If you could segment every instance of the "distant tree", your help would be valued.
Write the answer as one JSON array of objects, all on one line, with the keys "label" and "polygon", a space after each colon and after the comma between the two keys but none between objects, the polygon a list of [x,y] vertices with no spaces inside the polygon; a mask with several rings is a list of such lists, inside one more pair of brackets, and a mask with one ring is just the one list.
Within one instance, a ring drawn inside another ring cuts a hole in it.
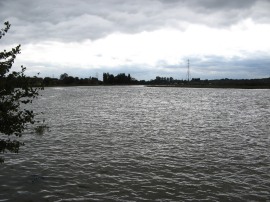
[{"label": "distant tree", "polygon": [[79,82],[79,78],[77,77],[74,78],[76,84],[80,83]]},{"label": "distant tree", "polygon": [[51,84],[51,80],[53,80],[49,77],[45,77],[43,80],[43,82],[45,86],[49,86]]},{"label": "distant tree", "polygon": [[66,73],[64,73],[60,75],[60,80],[64,80],[66,78],[70,76]]},{"label": "distant tree", "polygon": [[107,73],[103,73],[103,82],[104,84],[119,85],[136,84],[138,84],[138,81],[134,78],[132,78],[130,74],[126,75],[125,73],[119,73],[119,74],[115,76],[112,74]]},{"label": "distant tree", "polygon": [[67,76],[69,77],[65,77],[63,80],[64,84],[69,85],[73,84],[74,82],[75,84],[75,78],[71,76]]},{"label": "distant tree", "polygon": [[118,84],[124,84],[126,79],[126,77],[125,73],[122,73],[118,74],[115,78],[115,83]]},{"label": "distant tree", "polygon": [[128,76],[128,80],[127,78],[128,83],[131,83],[131,77],[129,73]]},{"label": "distant tree", "polygon": [[114,84],[115,83],[115,79],[114,75],[110,74],[109,73],[108,80],[109,85],[110,84]]},{"label": "distant tree", "polygon": [[[15,60],[17,55],[20,54],[20,44],[10,51],[6,51],[0,52],[0,152],[4,152],[8,151],[18,153],[20,145],[23,145],[23,142],[18,141],[18,137],[21,137],[22,133],[26,128],[28,124],[34,124],[34,113],[32,110],[28,110],[25,106],[32,103],[33,99],[38,98],[38,91],[43,88],[35,88],[31,85],[36,82],[25,76],[24,71],[25,73],[26,68],[21,65],[21,71],[18,72],[14,71],[10,73],[10,70]],[[9,22],[4,22],[5,28],[0,30],[0,39],[7,33],[11,26]],[[4,162],[4,159],[0,157],[0,162]],[[12,137],[13,140],[9,139]]]},{"label": "distant tree", "polygon": [[103,83],[106,84],[108,83],[108,75],[110,74],[106,73],[103,73]]}]

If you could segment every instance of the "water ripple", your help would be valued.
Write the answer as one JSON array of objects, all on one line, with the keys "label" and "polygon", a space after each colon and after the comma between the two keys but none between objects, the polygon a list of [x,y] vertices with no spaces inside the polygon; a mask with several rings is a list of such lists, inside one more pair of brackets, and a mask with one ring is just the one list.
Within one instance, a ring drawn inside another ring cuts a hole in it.
[{"label": "water ripple", "polygon": [[113,87],[75,87],[73,88],[47,88],[44,92],[43,99],[35,103],[35,108],[41,111],[45,110],[45,118],[49,125],[51,130],[42,136],[36,136],[31,133],[26,133],[23,137],[26,144],[18,155],[6,154],[6,163],[0,166],[0,201],[158,201],[265,201],[270,200],[270,172],[269,147],[270,139],[269,135],[270,127],[270,94],[268,90],[193,89],[171,88]]}]

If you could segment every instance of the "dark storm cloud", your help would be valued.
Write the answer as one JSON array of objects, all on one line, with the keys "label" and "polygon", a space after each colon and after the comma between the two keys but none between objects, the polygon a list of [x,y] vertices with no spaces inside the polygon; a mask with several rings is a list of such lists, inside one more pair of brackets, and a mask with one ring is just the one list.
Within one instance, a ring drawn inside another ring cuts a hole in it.
[{"label": "dark storm cloud", "polygon": [[247,18],[252,18],[255,22],[258,21],[268,22],[269,18],[270,2],[266,0],[187,0],[138,0],[134,1],[130,0],[78,0],[74,1],[60,0],[53,0],[49,1],[45,0],[0,0],[0,18],[2,23],[8,19],[14,28],[10,32],[10,41],[18,41],[22,43],[43,41],[44,40],[69,41],[81,41],[87,39],[93,40],[104,37],[114,32],[135,33],[146,31],[151,31],[165,27],[169,27],[184,30],[187,23],[195,23],[204,24],[208,26],[220,27],[229,26],[236,23],[240,20]]}]

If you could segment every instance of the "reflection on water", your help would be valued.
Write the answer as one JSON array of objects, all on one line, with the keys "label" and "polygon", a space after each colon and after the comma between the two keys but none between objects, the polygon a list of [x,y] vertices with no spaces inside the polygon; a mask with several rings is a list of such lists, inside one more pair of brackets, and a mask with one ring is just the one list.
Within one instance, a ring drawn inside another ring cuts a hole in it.
[{"label": "reflection on water", "polygon": [[45,112],[45,118],[51,130],[41,137],[30,133],[24,135],[25,144],[18,155],[10,154],[6,155],[6,163],[0,166],[0,201],[10,200],[15,201],[71,201],[75,200],[82,201],[141,201],[145,200],[170,201],[199,201],[203,200],[214,201],[245,201],[249,200],[262,201],[270,200],[270,162],[269,158],[270,104],[270,90],[202,89],[162,88],[129,87],[72,87],[68,88],[47,88],[43,93],[42,99],[35,103],[35,108]]}]

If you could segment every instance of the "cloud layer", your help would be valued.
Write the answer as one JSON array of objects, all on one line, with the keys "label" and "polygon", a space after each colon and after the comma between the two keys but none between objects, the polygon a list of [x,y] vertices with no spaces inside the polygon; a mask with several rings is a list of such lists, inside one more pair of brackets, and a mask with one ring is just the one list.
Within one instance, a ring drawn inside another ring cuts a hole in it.
[{"label": "cloud layer", "polygon": [[[270,2],[266,0],[229,0],[225,1],[215,0],[138,0],[134,1],[128,0],[78,0],[74,1],[60,0],[49,1],[41,0],[15,0],[11,1],[0,1],[0,18],[3,22],[7,20],[13,25],[9,33],[1,42],[0,47],[8,47],[18,43],[23,45],[23,53],[18,62],[25,64],[45,72],[47,66],[47,74],[56,74],[60,71],[71,71],[81,75],[84,71],[95,72],[110,71],[115,73],[127,70],[139,75],[141,71],[145,75],[153,76],[153,72],[167,75],[180,74],[187,58],[194,58],[195,75],[199,77],[217,77],[227,71],[226,76],[233,76],[245,77],[251,71],[250,66],[256,69],[252,74],[258,76],[269,75],[269,63],[270,45],[266,44],[270,30]],[[216,71],[209,71],[213,67]],[[240,74],[235,74],[236,70]]]},{"label": "cloud layer", "polygon": [[15,0],[11,1],[0,1],[1,10],[0,15],[0,19],[6,20],[10,20],[16,29],[11,32],[20,41],[40,41],[44,40],[79,41],[89,39],[93,40],[104,37],[115,32],[132,33],[138,33],[144,31],[153,31],[164,27],[185,30],[189,24],[201,24],[213,27],[228,27],[248,18],[255,22],[262,22],[269,23],[270,18],[269,14],[270,6],[270,2],[266,0],[229,0],[225,1],[215,0],[140,0],[133,1],[127,0],[83,0],[71,1],[57,0],[53,1],[37,0]]}]

